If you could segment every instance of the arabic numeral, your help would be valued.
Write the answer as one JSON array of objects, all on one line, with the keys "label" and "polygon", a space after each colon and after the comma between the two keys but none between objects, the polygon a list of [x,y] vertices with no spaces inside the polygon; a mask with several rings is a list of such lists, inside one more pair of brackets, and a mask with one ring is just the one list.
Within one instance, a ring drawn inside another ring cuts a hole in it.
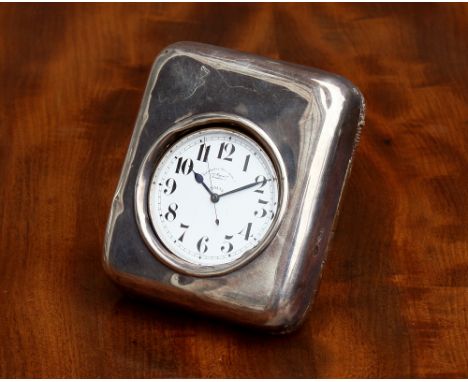
[{"label": "arabic numeral", "polygon": [[183,233],[181,235],[178,239],[178,241],[183,242],[184,238],[185,235],[189,227],[189,225],[186,225],[182,223],[180,224],[180,228],[184,229]]},{"label": "arabic numeral", "polygon": [[177,174],[181,173],[185,175],[189,174],[193,169],[194,164],[191,158],[184,159],[181,157],[178,158],[176,169],[175,172]]},{"label": "arabic numeral", "polygon": [[228,241],[231,240],[233,237],[233,235],[225,235],[225,239],[226,241],[222,244],[221,249],[222,252],[228,254],[229,257],[231,255],[229,254],[233,249],[233,244],[230,242]]},{"label": "arabic numeral", "polygon": [[166,180],[165,184],[167,188],[164,189],[164,194],[169,195],[173,194],[175,191],[177,186],[176,181],[172,178],[170,178]]},{"label": "arabic numeral", "polygon": [[243,171],[246,172],[247,170],[250,158],[250,153],[248,156],[247,154],[244,162]]},{"label": "arabic numeral", "polygon": [[164,216],[166,220],[170,222],[176,219],[176,212],[178,208],[178,205],[175,203],[171,203],[168,207],[168,211]]},{"label": "arabic numeral", "polygon": [[235,147],[232,143],[228,143],[222,142],[224,143],[221,143],[217,158],[232,162],[233,159],[231,157],[235,151]]},{"label": "arabic numeral", "polygon": [[246,241],[249,240],[251,230],[252,226],[252,224],[250,221],[247,225],[247,227],[237,233],[241,235],[242,235]]},{"label": "arabic numeral", "polygon": [[197,243],[197,249],[199,253],[203,254],[207,252],[208,251],[208,247],[206,243],[210,240],[209,239],[207,236],[203,236]]},{"label": "arabic numeral", "polygon": [[203,144],[200,145],[198,154],[197,159],[199,161],[207,162],[211,146],[207,145],[203,143]]},{"label": "arabic numeral", "polygon": [[255,180],[256,183],[259,183],[258,187],[255,191],[255,192],[263,194],[265,192],[261,189],[266,185],[267,181],[266,177],[262,175],[260,175],[256,177]]},{"label": "arabic numeral", "polygon": [[262,218],[266,216],[267,215],[267,211],[263,208],[262,207],[261,211],[257,210],[254,211],[254,215],[259,218]]}]

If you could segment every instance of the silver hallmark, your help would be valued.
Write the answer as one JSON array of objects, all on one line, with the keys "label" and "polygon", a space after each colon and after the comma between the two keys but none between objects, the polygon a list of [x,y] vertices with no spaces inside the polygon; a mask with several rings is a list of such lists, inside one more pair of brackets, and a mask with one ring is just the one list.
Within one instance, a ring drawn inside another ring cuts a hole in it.
[{"label": "silver hallmark", "polygon": [[364,100],[357,87],[341,77],[315,69],[199,43],[181,42],[167,47],[157,58],[152,68],[112,206],[106,232],[103,262],[105,270],[113,280],[131,291],[188,308],[275,332],[289,332],[298,326],[303,319],[317,289],[341,195],[364,121]]}]

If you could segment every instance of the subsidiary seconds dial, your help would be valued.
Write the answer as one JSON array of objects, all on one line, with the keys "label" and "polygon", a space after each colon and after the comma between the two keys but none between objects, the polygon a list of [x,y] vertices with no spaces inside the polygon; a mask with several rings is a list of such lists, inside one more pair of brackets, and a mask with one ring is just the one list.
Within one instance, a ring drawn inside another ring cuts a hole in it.
[{"label": "subsidiary seconds dial", "polygon": [[272,228],[278,210],[279,196],[278,174],[268,154],[256,141],[244,134],[227,128],[206,128],[183,137],[167,150],[158,163],[151,179],[148,197],[148,208],[150,220],[159,239],[172,254],[189,263],[201,266],[215,266],[228,264],[255,250],[265,239]]}]

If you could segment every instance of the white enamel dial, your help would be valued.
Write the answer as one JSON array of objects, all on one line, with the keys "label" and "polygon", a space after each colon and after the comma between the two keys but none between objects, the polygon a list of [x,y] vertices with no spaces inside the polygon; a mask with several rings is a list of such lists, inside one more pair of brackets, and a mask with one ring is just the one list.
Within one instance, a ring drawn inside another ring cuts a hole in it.
[{"label": "white enamel dial", "polygon": [[166,248],[176,256],[192,264],[203,266],[214,266],[228,264],[238,259],[262,243],[273,224],[278,210],[279,197],[278,178],[274,165],[265,150],[251,138],[234,130],[222,128],[210,128],[197,131],[180,139],[162,156],[151,179],[148,197],[148,209],[152,225],[157,235]]}]

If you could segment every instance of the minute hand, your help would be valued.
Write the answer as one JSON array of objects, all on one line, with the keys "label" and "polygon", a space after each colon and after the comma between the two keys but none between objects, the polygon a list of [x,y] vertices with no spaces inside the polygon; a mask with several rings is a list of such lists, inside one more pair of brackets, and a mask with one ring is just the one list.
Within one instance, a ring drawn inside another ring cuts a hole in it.
[{"label": "minute hand", "polygon": [[229,191],[219,195],[219,197],[222,197],[233,193],[247,189],[259,184],[260,184],[265,182],[269,180],[261,180],[263,181],[254,182],[246,185]]}]

